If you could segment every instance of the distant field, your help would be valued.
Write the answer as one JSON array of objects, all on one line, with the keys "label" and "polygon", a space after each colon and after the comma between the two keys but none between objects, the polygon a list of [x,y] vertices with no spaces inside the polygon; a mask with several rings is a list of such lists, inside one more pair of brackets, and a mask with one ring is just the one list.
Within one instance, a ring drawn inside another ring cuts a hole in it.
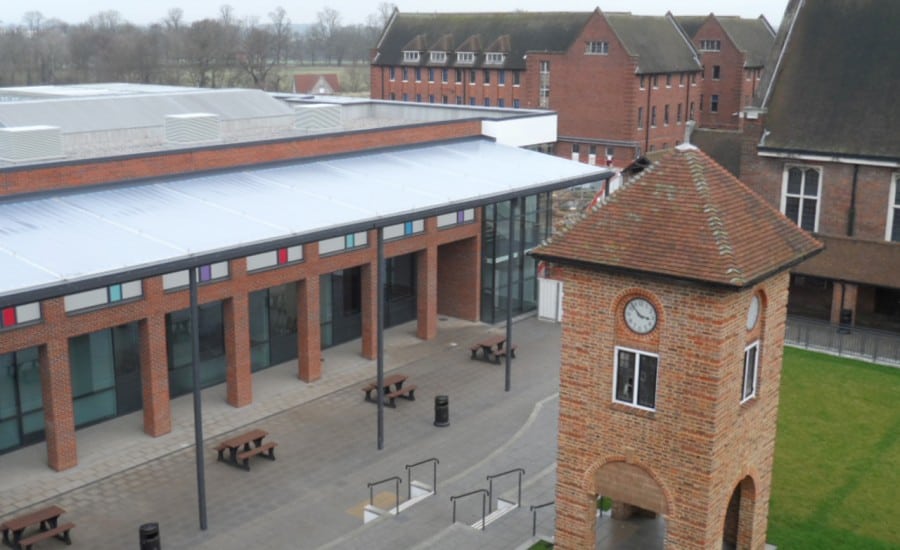
[{"label": "distant field", "polygon": [[368,97],[370,84],[368,63],[358,62],[357,64],[345,63],[341,66],[333,65],[303,65],[287,66],[281,69],[282,80],[290,87],[290,83],[294,74],[321,74],[336,73],[342,88],[341,95],[346,95]]}]

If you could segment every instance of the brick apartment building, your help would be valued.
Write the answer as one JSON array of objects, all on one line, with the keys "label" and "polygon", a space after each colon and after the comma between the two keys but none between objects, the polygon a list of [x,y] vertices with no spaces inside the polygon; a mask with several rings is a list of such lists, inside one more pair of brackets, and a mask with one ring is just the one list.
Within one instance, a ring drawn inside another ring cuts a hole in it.
[{"label": "brick apartment building", "polygon": [[811,232],[825,244],[825,252],[793,269],[790,309],[792,313],[847,325],[860,325],[900,331],[900,103],[890,91],[900,80],[900,37],[895,30],[900,17],[900,4],[889,0],[852,0],[845,2],[789,2],[777,39],[777,44],[767,65],[773,68],[761,81],[758,97],[759,109],[745,121],[739,178],[804,229]]},{"label": "brick apartment building", "polygon": [[[227,403],[240,408],[253,402],[253,372],[278,365],[290,365],[302,384],[318,380],[328,368],[321,362],[321,349],[358,338],[362,357],[378,357],[378,310],[387,327],[414,321],[418,338],[434,338],[439,315],[491,322],[506,318],[508,303],[515,314],[535,308],[536,264],[525,252],[549,235],[551,191],[571,185],[599,184],[610,172],[519,148],[555,140],[554,113],[521,111],[516,117],[494,110],[391,104],[380,102],[274,97],[257,90],[209,90],[119,85],[3,89],[0,108],[0,258],[0,454],[46,440],[48,466],[61,471],[78,464],[78,428],[142,410],[144,433],[157,438],[172,427],[171,398],[193,391],[190,287],[196,287],[201,386],[225,384]],[[506,288],[507,269],[515,270],[512,287]]]},{"label": "brick apartment building", "polygon": [[757,19],[711,15],[703,17],[691,16],[677,16],[676,20],[691,38],[695,48],[699,52],[703,66],[699,116],[697,120],[698,127],[710,129],[739,129],[744,118],[739,115],[747,105],[751,105],[762,75],[766,60],[774,44],[775,31],[762,15]]},{"label": "brick apartment building", "polygon": [[[610,163],[621,168],[645,152],[671,147],[684,140],[685,124],[690,120],[726,127],[737,124],[742,97],[751,95],[765,52],[761,36],[772,31],[763,19],[750,21],[737,18],[685,18],[695,33],[690,36],[671,13],[664,16],[638,16],[627,13],[607,13],[597,9],[591,12],[511,13],[393,13],[373,51],[371,66],[371,94],[373,98],[413,102],[549,109],[559,112],[559,138],[554,150],[558,155],[592,164]],[[751,75],[749,84],[738,80]],[[705,81],[703,65],[708,67]]]},{"label": "brick apartment building", "polygon": [[648,155],[648,166],[628,179],[621,189],[589,211],[585,218],[532,253],[549,264],[550,276],[565,284],[559,407],[555,547],[564,550],[595,548],[597,501],[600,495],[613,498],[613,517],[625,518],[635,513],[665,516],[665,548],[765,548],[784,339],[789,267],[819,252],[822,245],[778,213],[721,166],[689,143]]}]

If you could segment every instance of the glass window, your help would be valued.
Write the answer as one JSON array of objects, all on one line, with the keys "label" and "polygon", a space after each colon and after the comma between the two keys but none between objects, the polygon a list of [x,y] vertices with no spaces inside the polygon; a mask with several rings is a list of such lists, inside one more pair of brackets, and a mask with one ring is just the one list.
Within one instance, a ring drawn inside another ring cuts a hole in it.
[{"label": "glass window", "polygon": [[895,175],[891,188],[891,193],[888,211],[888,215],[886,239],[895,242],[900,242],[900,175]]},{"label": "glass window", "polygon": [[759,343],[758,341],[751,344],[745,349],[743,361],[743,375],[741,401],[743,402],[755,397],[756,393],[758,366],[758,359]]},{"label": "glass window", "polygon": [[505,85],[506,81],[506,71],[504,70],[499,70],[498,73],[498,85],[503,86],[501,85]]},{"label": "glass window", "polygon": [[655,409],[655,400],[657,384],[658,364],[658,355],[617,347],[616,351],[614,379],[614,401],[648,409]]},{"label": "glass window", "polygon": [[787,170],[782,201],[782,210],[786,216],[803,229],[812,232],[817,231],[819,192],[819,169],[793,166]]},{"label": "glass window", "polygon": [[72,385],[73,406],[76,426],[81,426],[116,416],[115,373],[112,337],[112,331],[107,329],[69,339],[69,348]]},{"label": "glass window", "polygon": [[719,80],[721,71],[720,65],[714,65],[713,67],[712,76],[713,80]]},{"label": "glass window", "polygon": [[[225,381],[226,360],[225,355],[224,327],[222,302],[199,305],[199,364],[201,375],[201,387],[208,387]],[[167,314],[167,341],[169,361],[170,395],[175,396],[192,392],[192,348],[190,326],[190,310],[186,309]]]},{"label": "glass window", "polygon": [[710,100],[710,110],[715,113],[718,112],[719,108],[719,95],[717,94],[712,94]]},{"label": "glass window", "polygon": [[43,439],[44,421],[39,356],[39,350],[36,346],[11,353],[0,354],[0,453]]},{"label": "glass window", "polygon": [[490,84],[491,80],[491,71],[486,69],[484,70],[483,71],[483,84],[487,85]]}]

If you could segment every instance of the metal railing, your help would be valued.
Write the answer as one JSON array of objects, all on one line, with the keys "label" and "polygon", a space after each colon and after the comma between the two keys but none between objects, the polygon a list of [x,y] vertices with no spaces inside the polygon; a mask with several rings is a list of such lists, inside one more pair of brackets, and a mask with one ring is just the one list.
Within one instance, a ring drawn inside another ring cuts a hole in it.
[{"label": "metal railing", "polygon": [[412,468],[431,462],[433,463],[433,478],[432,489],[434,494],[436,494],[436,478],[437,466],[440,461],[436,458],[429,458],[413,464],[405,466],[407,472],[408,490],[408,499],[411,499],[411,472]]},{"label": "metal railing", "polygon": [[487,476],[487,480],[489,481],[488,498],[488,511],[492,512],[493,479],[514,473],[518,473],[518,491],[516,504],[518,507],[521,503],[522,483],[522,478],[526,471],[522,468],[517,468],[504,472]]},{"label": "metal railing", "polygon": [[536,526],[537,510],[549,506],[554,505],[556,501],[552,501],[537,505],[531,505],[530,510],[533,516],[532,529],[532,537],[536,537]]},{"label": "metal railing", "polygon": [[481,526],[482,532],[485,528],[486,516],[486,500],[488,497],[488,491],[485,489],[480,489],[466,493],[450,497],[453,506],[452,517],[452,523],[456,524],[456,500],[477,494],[482,494],[482,519]]},{"label": "metal railing", "polygon": [[818,320],[793,316],[789,316],[786,323],[785,344],[791,346],[889,366],[900,366],[900,334],[872,329],[837,325]]},{"label": "metal railing", "polygon": [[400,508],[399,491],[399,487],[403,480],[398,476],[391,476],[393,477],[386,478],[382,480],[368,483],[368,486],[370,494],[370,505],[374,507],[374,499],[373,488],[378,485],[384,483],[391,481],[395,481],[396,511],[396,515],[399,515]]}]

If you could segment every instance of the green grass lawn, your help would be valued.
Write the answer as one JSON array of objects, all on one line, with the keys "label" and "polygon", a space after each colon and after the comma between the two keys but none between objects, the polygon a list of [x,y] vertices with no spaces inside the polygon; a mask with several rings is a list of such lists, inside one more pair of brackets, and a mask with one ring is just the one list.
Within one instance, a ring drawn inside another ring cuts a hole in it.
[{"label": "green grass lawn", "polygon": [[900,549],[900,369],[879,366],[790,348],[785,348],[772,494],[769,518],[768,541],[782,550],[807,549]]}]

